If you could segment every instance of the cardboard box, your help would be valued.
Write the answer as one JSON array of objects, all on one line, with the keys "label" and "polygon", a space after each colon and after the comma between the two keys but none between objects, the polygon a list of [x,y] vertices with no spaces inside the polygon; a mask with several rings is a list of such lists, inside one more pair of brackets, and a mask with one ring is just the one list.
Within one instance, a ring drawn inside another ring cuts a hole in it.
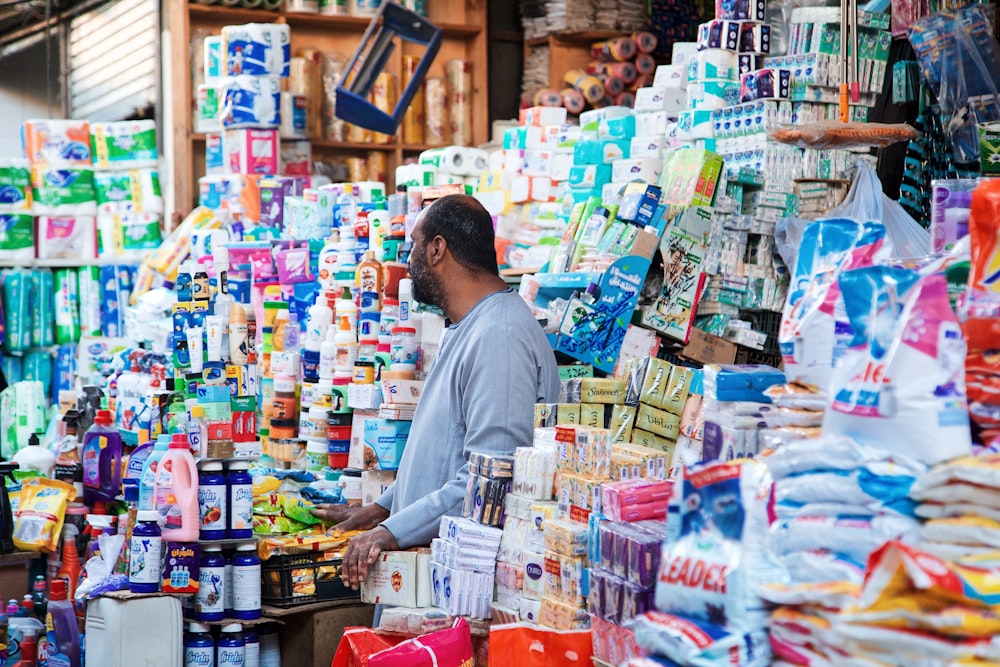
[{"label": "cardboard box", "polygon": [[704,364],[731,364],[735,362],[737,348],[735,344],[720,337],[709,334],[697,328],[692,328],[688,344],[679,351],[678,355],[687,359]]},{"label": "cardboard box", "polygon": [[368,410],[378,409],[382,402],[382,397],[379,385],[373,384],[356,384],[352,383],[348,385],[348,406],[353,409]]},{"label": "cardboard box", "polygon": [[[365,421],[364,432],[364,445],[373,451],[365,453],[367,464],[369,456],[377,461],[374,468],[384,470],[397,470],[410,430],[411,422],[407,421],[370,418]],[[372,469],[372,466],[364,466],[364,469]]]},{"label": "cardboard box", "polygon": [[389,486],[395,481],[396,475],[396,471],[384,470],[364,470],[361,475],[362,493],[362,504],[366,506],[375,503]]},{"label": "cardboard box", "polygon": [[381,379],[381,385],[383,402],[389,404],[397,404],[416,405],[422,393],[424,381],[406,380],[397,380]]},{"label": "cardboard box", "polygon": [[431,554],[430,549],[421,548],[416,550],[383,552],[369,570],[368,576],[361,586],[361,595],[363,602],[408,607],[431,607],[431,579],[430,570]]}]

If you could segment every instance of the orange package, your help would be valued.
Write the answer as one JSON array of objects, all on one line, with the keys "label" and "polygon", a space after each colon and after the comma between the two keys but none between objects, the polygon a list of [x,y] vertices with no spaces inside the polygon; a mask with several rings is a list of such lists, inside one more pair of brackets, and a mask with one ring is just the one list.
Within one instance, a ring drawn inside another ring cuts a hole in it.
[{"label": "orange package", "polygon": [[92,166],[91,140],[89,122],[81,120],[27,120],[22,127],[22,145],[25,157],[34,165]]},{"label": "orange package", "polygon": [[962,327],[970,350],[986,350],[997,347],[1000,340],[1000,272],[1000,179],[989,179],[982,182],[973,193],[970,212],[969,227],[971,246],[971,259],[969,281],[969,318]]}]

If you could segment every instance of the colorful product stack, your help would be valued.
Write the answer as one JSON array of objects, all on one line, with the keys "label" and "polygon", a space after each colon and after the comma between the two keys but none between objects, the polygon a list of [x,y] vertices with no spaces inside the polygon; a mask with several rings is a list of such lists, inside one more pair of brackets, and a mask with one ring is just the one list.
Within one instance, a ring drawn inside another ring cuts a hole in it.
[{"label": "colorful product stack", "polygon": [[7,260],[30,260],[34,258],[34,241],[33,196],[30,163],[26,160],[16,158],[0,161],[0,226],[0,258]]},{"label": "colorful product stack", "polygon": [[466,616],[474,618],[489,618],[494,586],[497,553],[500,545],[501,529],[479,524],[467,519],[460,519],[442,516],[439,537],[432,541],[431,577],[433,594],[433,605],[455,616]]}]

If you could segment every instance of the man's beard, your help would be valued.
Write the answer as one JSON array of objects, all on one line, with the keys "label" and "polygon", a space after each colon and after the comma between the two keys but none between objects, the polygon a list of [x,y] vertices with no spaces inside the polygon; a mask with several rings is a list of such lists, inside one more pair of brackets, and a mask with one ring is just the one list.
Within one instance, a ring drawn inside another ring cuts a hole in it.
[{"label": "man's beard", "polygon": [[427,268],[424,256],[413,255],[410,260],[409,272],[412,282],[413,298],[420,303],[440,308],[444,308],[444,291],[439,281]]}]

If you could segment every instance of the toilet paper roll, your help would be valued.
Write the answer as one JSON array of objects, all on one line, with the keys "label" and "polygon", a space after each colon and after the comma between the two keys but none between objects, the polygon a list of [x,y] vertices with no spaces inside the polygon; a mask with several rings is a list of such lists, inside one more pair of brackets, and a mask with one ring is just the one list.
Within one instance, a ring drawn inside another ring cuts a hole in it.
[{"label": "toilet paper roll", "polygon": [[220,112],[223,128],[278,128],[280,124],[280,78],[272,76],[237,76],[224,80],[221,85]]},{"label": "toilet paper roll", "polygon": [[38,216],[37,221],[38,258],[43,259],[93,259],[97,257],[96,248],[96,221],[94,216]]},{"label": "toilet paper roll", "polygon": [[158,171],[151,169],[137,169],[124,171],[98,172],[94,174],[94,183],[98,214],[131,213],[163,214],[163,202]]},{"label": "toilet paper roll", "polygon": [[27,160],[19,159],[0,159],[0,212],[31,212],[32,206],[31,170]]},{"label": "toilet paper roll", "polygon": [[22,147],[24,156],[33,164],[42,164],[90,167],[92,163],[90,128],[88,121],[76,120],[27,120],[22,125]]},{"label": "toilet paper roll", "polygon": [[[423,88],[421,87],[413,97],[404,117],[402,125],[402,142],[409,144],[420,144],[424,142],[424,133],[425,113]],[[415,75],[421,59],[417,56],[403,55],[402,90],[406,89]]]},{"label": "toilet paper roll", "polygon": [[82,216],[94,216],[97,210],[96,195],[94,187],[94,173],[92,169],[78,168],[57,168],[41,166],[34,166],[32,170],[34,212],[41,215]]},{"label": "toilet paper roll", "polygon": [[279,136],[283,139],[305,139],[307,135],[307,98],[303,95],[290,92],[280,92],[280,121]]},{"label": "toilet paper roll", "polygon": [[0,258],[7,260],[31,260],[34,256],[34,248],[35,244],[34,235],[35,217],[29,214],[17,213],[0,213]]},{"label": "toilet paper roll", "polygon": [[290,62],[290,29],[287,24],[267,23],[251,23],[243,25],[227,26],[222,27],[223,53],[226,59],[226,73],[230,76],[239,76],[243,75],[288,77]]},{"label": "toilet paper roll", "polygon": [[736,53],[720,49],[707,49],[699,52],[688,64],[687,79],[691,81],[717,79],[739,82],[738,58]]}]

